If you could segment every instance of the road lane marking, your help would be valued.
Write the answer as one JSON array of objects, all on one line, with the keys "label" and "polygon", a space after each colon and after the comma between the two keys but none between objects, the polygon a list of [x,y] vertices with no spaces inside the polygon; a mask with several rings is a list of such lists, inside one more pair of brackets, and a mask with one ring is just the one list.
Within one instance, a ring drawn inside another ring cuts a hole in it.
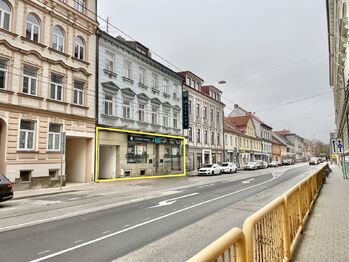
[{"label": "road lane marking", "polygon": [[204,185],[197,187],[200,188],[211,186],[216,184],[214,183],[210,184]]},{"label": "road lane marking", "polygon": [[45,253],[50,252],[50,250],[47,250],[43,251],[36,254],[41,255]]},{"label": "road lane marking", "polygon": [[80,199],[77,197],[73,197],[75,198],[70,198],[69,200],[71,201]]},{"label": "road lane marking", "polygon": [[146,209],[154,208],[159,207],[171,205],[175,203],[178,199],[181,199],[196,195],[200,194],[196,192],[191,194],[181,196],[179,197],[173,198],[158,202],[158,204],[154,206],[148,207]]},{"label": "road lane marking", "polygon": [[131,225],[129,224],[127,224],[122,227],[127,227]]},{"label": "road lane marking", "polygon": [[102,234],[106,234],[110,232],[111,231],[106,231],[102,232]]},{"label": "road lane marking", "polygon": [[242,181],[243,184],[248,184],[255,179],[252,178],[247,180]]},{"label": "road lane marking", "polygon": [[79,239],[79,240],[72,242],[74,243],[78,243],[83,241],[83,239]]},{"label": "road lane marking", "polygon": [[[89,241],[60,251],[49,255],[32,260],[29,262],[38,262],[46,260],[69,252],[101,241],[105,239],[113,237],[123,233],[143,226],[163,219],[183,212],[192,209],[218,200],[224,198],[228,196],[234,195],[247,190],[267,183],[272,181],[277,178],[273,178],[268,180],[267,180],[258,184],[247,187],[221,196],[210,199],[188,207],[172,212],[144,222],[135,225],[115,232]],[[283,175],[286,171],[279,176]]]},{"label": "road lane marking", "polygon": [[95,197],[93,196],[95,195],[89,195],[85,196],[85,198]]}]

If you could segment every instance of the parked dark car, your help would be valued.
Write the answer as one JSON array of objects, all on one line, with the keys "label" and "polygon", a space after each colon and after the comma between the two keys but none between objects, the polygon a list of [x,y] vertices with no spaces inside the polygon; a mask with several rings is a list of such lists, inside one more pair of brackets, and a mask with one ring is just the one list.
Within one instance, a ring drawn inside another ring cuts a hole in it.
[{"label": "parked dark car", "polygon": [[0,174],[0,202],[6,201],[12,199],[13,197],[13,191],[12,184],[4,175]]}]

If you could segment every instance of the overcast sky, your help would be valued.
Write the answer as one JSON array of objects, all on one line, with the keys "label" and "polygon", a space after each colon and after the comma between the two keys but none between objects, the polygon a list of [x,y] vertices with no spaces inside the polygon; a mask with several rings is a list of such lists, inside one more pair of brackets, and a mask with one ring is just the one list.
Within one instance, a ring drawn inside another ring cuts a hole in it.
[{"label": "overcast sky", "polygon": [[[183,70],[189,70],[203,78],[208,83],[214,84],[223,91],[223,101],[226,105],[227,114],[235,103],[248,110],[254,112],[275,129],[289,129],[308,139],[319,139],[325,142],[329,141],[329,133],[335,129],[334,120],[333,95],[329,87],[328,74],[326,8],[325,1],[313,0],[252,0],[246,1],[228,0],[98,0],[98,14],[102,17],[109,17],[111,23]],[[319,96],[282,106],[277,106],[319,94]],[[120,34],[114,28],[110,27],[110,34]],[[219,85],[218,80],[226,80],[227,84]],[[105,30],[105,23],[100,21],[101,28]]]}]

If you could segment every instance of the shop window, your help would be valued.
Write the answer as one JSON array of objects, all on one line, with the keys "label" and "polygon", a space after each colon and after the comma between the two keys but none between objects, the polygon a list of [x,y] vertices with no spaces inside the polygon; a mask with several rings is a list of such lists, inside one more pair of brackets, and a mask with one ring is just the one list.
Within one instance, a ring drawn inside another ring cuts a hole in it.
[{"label": "shop window", "polygon": [[49,177],[52,178],[56,178],[58,175],[58,170],[56,169],[54,170],[49,170]]},{"label": "shop window", "polygon": [[147,145],[144,143],[130,143],[128,144],[127,159],[127,163],[147,163],[148,154],[147,153]]},{"label": "shop window", "polygon": [[146,170],[140,170],[140,174],[141,176],[145,176],[146,174]]}]

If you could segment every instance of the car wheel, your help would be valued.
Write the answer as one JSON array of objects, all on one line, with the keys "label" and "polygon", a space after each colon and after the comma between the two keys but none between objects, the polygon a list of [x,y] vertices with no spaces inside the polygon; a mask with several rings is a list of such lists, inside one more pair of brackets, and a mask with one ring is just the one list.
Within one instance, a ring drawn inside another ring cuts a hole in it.
[{"label": "car wheel", "polygon": [[221,169],[219,175],[222,175],[223,171]]},{"label": "car wheel", "polygon": [[237,168],[236,168],[234,173],[237,173]]},{"label": "car wheel", "polygon": [[214,175],[214,171],[213,172],[212,170],[211,175]]}]

